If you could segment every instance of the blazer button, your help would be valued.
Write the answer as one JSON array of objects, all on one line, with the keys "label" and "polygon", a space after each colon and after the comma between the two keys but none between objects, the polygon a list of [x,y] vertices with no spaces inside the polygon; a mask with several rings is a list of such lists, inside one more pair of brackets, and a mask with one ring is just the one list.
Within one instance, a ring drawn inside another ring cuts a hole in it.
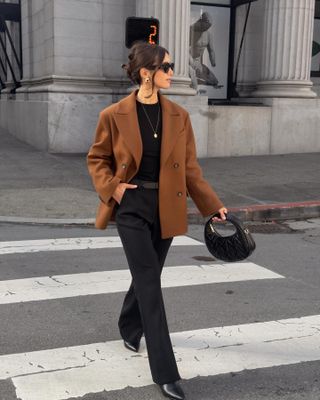
[{"label": "blazer button", "polygon": [[179,197],[181,197],[182,196],[182,192],[178,192],[177,195]]},{"label": "blazer button", "polygon": [[176,162],[174,165],[174,168],[178,168],[179,166],[178,162],[177,164]]},{"label": "blazer button", "polygon": [[120,166],[124,169],[128,166],[125,164],[123,164]]}]

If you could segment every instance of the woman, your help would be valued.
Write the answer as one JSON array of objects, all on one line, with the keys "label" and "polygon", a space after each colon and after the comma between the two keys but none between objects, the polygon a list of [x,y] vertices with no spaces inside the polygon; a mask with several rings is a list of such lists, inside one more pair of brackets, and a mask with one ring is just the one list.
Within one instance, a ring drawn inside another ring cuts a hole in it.
[{"label": "woman", "polygon": [[132,276],[132,283],[125,297],[118,324],[121,336],[127,349],[138,353],[141,336],[145,336],[149,362],[153,381],[158,384],[163,394],[172,399],[185,399],[184,394],[177,381],[181,379],[177,367],[170,339],[162,295],[160,277],[166,256],[174,236],[187,233],[187,195],[191,196],[203,216],[219,213],[215,220],[225,219],[226,209],[208,183],[203,179],[201,170],[196,158],[195,142],[189,116],[186,110],[159,93],[159,89],[170,88],[174,65],[167,50],[160,46],[142,42],[136,42],[131,49],[128,65],[123,65],[129,77],[139,88],[123,99],[101,111],[96,130],[96,137],[87,157],[88,167],[101,201],[97,213],[96,228],[105,229],[109,220],[115,219]]}]

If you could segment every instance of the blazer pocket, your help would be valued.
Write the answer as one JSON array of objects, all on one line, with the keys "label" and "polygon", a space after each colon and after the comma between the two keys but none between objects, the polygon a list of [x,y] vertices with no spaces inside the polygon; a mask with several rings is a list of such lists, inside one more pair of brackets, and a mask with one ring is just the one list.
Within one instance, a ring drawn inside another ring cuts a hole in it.
[{"label": "blazer pocket", "polygon": [[125,189],[125,190],[120,201],[119,205],[121,205],[125,199],[126,195],[128,190],[131,190],[129,189]]}]

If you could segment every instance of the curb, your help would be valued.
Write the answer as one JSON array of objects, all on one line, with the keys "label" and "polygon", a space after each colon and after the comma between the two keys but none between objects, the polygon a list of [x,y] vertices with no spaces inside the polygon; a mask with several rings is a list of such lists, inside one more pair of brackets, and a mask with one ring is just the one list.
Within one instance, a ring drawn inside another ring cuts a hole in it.
[{"label": "curb", "polygon": [[48,225],[62,225],[60,226],[67,225],[94,225],[96,219],[92,218],[76,218],[72,219],[54,218],[40,218],[18,217],[14,217],[0,216],[0,223],[8,223],[25,224]]},{"label": "curb", "polygon": [[[317,218],[320,217],[320,201],[307,201],[303,202],[280,203],[272,204],[268,204],[239,207],[228,207],[228,211],[234,214],[244,222],[258,221],[262,222],[279,221],[284,220]],[[204,223],[209,218],[203,218],[196,208],[188,209],[188,221],[195,224]]]},{"label": "curb", "polygon": [[[285,203],[268,204],[260,205],[255,205],[239,207],[229,207],[228,211],[234,214],[244,222],[256,221],[265,222],[277,220],[307,219],[320,217],[320,200],[312,201]],[[46,225],[56,225],[60,226],[69,225],[79,225],[94,226],[95,218],[76,218],[72,219],[48,218],[33,218],[0,216],[0,222],[5,223],[27,224]],[[196,208],[188,208],[188,224],[204,224],[209,217],[203,217]]]}]

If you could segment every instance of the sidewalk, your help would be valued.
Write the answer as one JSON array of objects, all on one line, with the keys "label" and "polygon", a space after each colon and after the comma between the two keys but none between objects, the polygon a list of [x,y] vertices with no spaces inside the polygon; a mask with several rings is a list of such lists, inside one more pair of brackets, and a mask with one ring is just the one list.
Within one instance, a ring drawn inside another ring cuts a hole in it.
[{"label": "sidewalk", "polygon": [[[16,222],[74,224],[93,224],[98,200],[87,171],[85,155],[55,155],[39,151],[28,145],[1,131],[0,136],[0,222]],[[227,208],[246,221],[254,221],[315,218],[320,216],[320,153],[315,153],[302,154],[263,156],[232,157],[204,159],[199,160],[205,177],[215,189]],[[189,223],[203,222],[202,218],[190,199],[188,209]]]}]

